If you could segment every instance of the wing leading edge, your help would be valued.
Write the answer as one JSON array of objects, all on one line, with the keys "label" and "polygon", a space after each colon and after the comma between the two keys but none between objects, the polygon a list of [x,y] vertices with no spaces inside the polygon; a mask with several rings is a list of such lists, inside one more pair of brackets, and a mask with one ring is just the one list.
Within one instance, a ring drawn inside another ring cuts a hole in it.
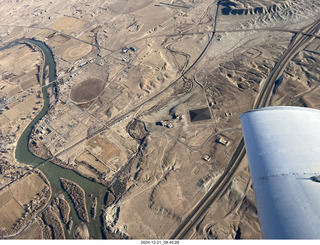
[{"label": "wing leading edge", "polygon": [[316,182],[316,176],[320,175],[320,111],[315,109],[295,107],[268,107],[251,111],[241,115],[241,119],[245,142],[253,184],[263,236],[265,239],[281,239],[285,238],[292,239],[311,239],[320,238],[320,182]]}]

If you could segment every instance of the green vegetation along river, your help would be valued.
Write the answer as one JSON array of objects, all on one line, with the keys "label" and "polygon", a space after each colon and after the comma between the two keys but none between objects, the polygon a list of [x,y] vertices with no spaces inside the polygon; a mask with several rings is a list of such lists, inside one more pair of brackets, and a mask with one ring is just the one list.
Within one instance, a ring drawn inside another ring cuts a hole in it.
[{"label": "green vegetation along river", "polygon": [[[70,236],[67,231],[65,234],[67,238],[72,238],[75,228],[79,225],[81,221],[78,217],[74,208],[74,206],[69,196],[62,188],[60,181],[60,176],[75,182],[83,188],[86,194],[87,206],[89,214],[90,220],[87,224],[91,237],[97,239],[101,239],[102,235],[100,213],[107,187],[90,181],[71,170],[65,169],[56,165],[49,161],[37,157],[30,152],[28,147],[29,137],[35,125],[48,111],[50,107],[50,99],[47,95],[47,87],[43,86],[42,90],[44,101],[44,105],[42,109],[27,127],[22,134],[17,143],[15,155],[16,159],[22,163],[37,166],[46,176],[50,182],[52,187],[53,197],[60,193],[64,193],[66,199],[69,203],[71,210],[70,216],[73,220],[73,226]],[[22,43],[30,43],[37,46],[42,50],[45,57],[45,63],[43,67],[43,79],[42,84],[45,85],[45,68],[49,65],[49,82],[55,81],[56,75],[56,66],[53,55],[49,47],[43,42],[35,40],[26,40],[15,43],[17,44]],[[93,220],[90,214],[91,207],[91,203],[94,197],[98,197],[97,214],[96,218]],[[89,197],[89,193],[94,196]]]}]

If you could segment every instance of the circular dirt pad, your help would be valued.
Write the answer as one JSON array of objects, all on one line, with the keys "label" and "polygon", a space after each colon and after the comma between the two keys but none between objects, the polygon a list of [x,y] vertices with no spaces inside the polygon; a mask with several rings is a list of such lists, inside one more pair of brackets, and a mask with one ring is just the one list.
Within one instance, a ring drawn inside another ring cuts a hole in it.
[{"label": "circular dirt pad", "polygon": [[70,94],[70,99],[76,103],[82,103],[90,101],[96,98],[103,91],[105,83],[104,81],[100,79],[93,78],[91,79],[87,79],[72,87]]}]

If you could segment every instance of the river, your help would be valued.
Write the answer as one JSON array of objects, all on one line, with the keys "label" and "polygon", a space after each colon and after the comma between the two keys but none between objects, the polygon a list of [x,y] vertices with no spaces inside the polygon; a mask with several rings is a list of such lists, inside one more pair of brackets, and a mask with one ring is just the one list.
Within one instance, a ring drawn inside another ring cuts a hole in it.
[{"label": "river", "polygon": [[[77,215],[72,202],[69,196],[63,189],[60,183],[60,176],[75,182],[83,188],[86,194],[87,206],[89,214],[89,223],[85,223],[89,227],[90,237],[96,239],[103,239],[102,235],[100,215],[104,197],[107,190],[107,187],[88,180],[71,170],[65,169],[45,160],[35,156],[29,150],[28,143],[30,134],[35,125],[48,111],[50,106],[49,101],[50,100],[47,95],[47,86],[42,86],[42,92],[44,100],[44,104],[42,109],[26,128],[19,139],[17,143],[15,155],[16,159],[21,163],[36,166],[41,164],[38,168],[45,174],[51,185],[53,194],[51,200],[60,193],[64,194],[71,208],[70,216],[73,220],[73,225],[70,235],[65,229],[66,238],[72,238],[74,230],[81,222]],[[45,68],[49,65],[49,82],[56,80],[56,66],[53,55],[49,47],[41,41],[28,39],[11,44],[3,48],[2,49],[11,47],[18,44],[25,43],[30,43],[37,46],[42,50],[45,57],[45,63],[43,67],[43,71],[42,84],[45,85]],[[92,219],[90,212],[91,208],[91,203],[94,197],[98,197],[97,214],[95,219]],[[89,194],[94,195],[89,198]]]}]

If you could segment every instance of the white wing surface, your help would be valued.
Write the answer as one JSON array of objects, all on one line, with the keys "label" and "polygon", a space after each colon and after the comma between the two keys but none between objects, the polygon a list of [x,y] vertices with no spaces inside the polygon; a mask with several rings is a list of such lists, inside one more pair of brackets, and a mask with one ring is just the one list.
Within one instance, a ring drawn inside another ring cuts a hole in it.
[{"label": "white wing surface", "polygon": [[309,239],[320,238],[320,182],[316,182],[316,178],[320,173],[320,111],[315,109],[295,107],[268,107],[251,111],[241,115],[241,119],[245,142],[253,184],[263,236],[265,239],[280,239],[284,238],[293,239]]}]

